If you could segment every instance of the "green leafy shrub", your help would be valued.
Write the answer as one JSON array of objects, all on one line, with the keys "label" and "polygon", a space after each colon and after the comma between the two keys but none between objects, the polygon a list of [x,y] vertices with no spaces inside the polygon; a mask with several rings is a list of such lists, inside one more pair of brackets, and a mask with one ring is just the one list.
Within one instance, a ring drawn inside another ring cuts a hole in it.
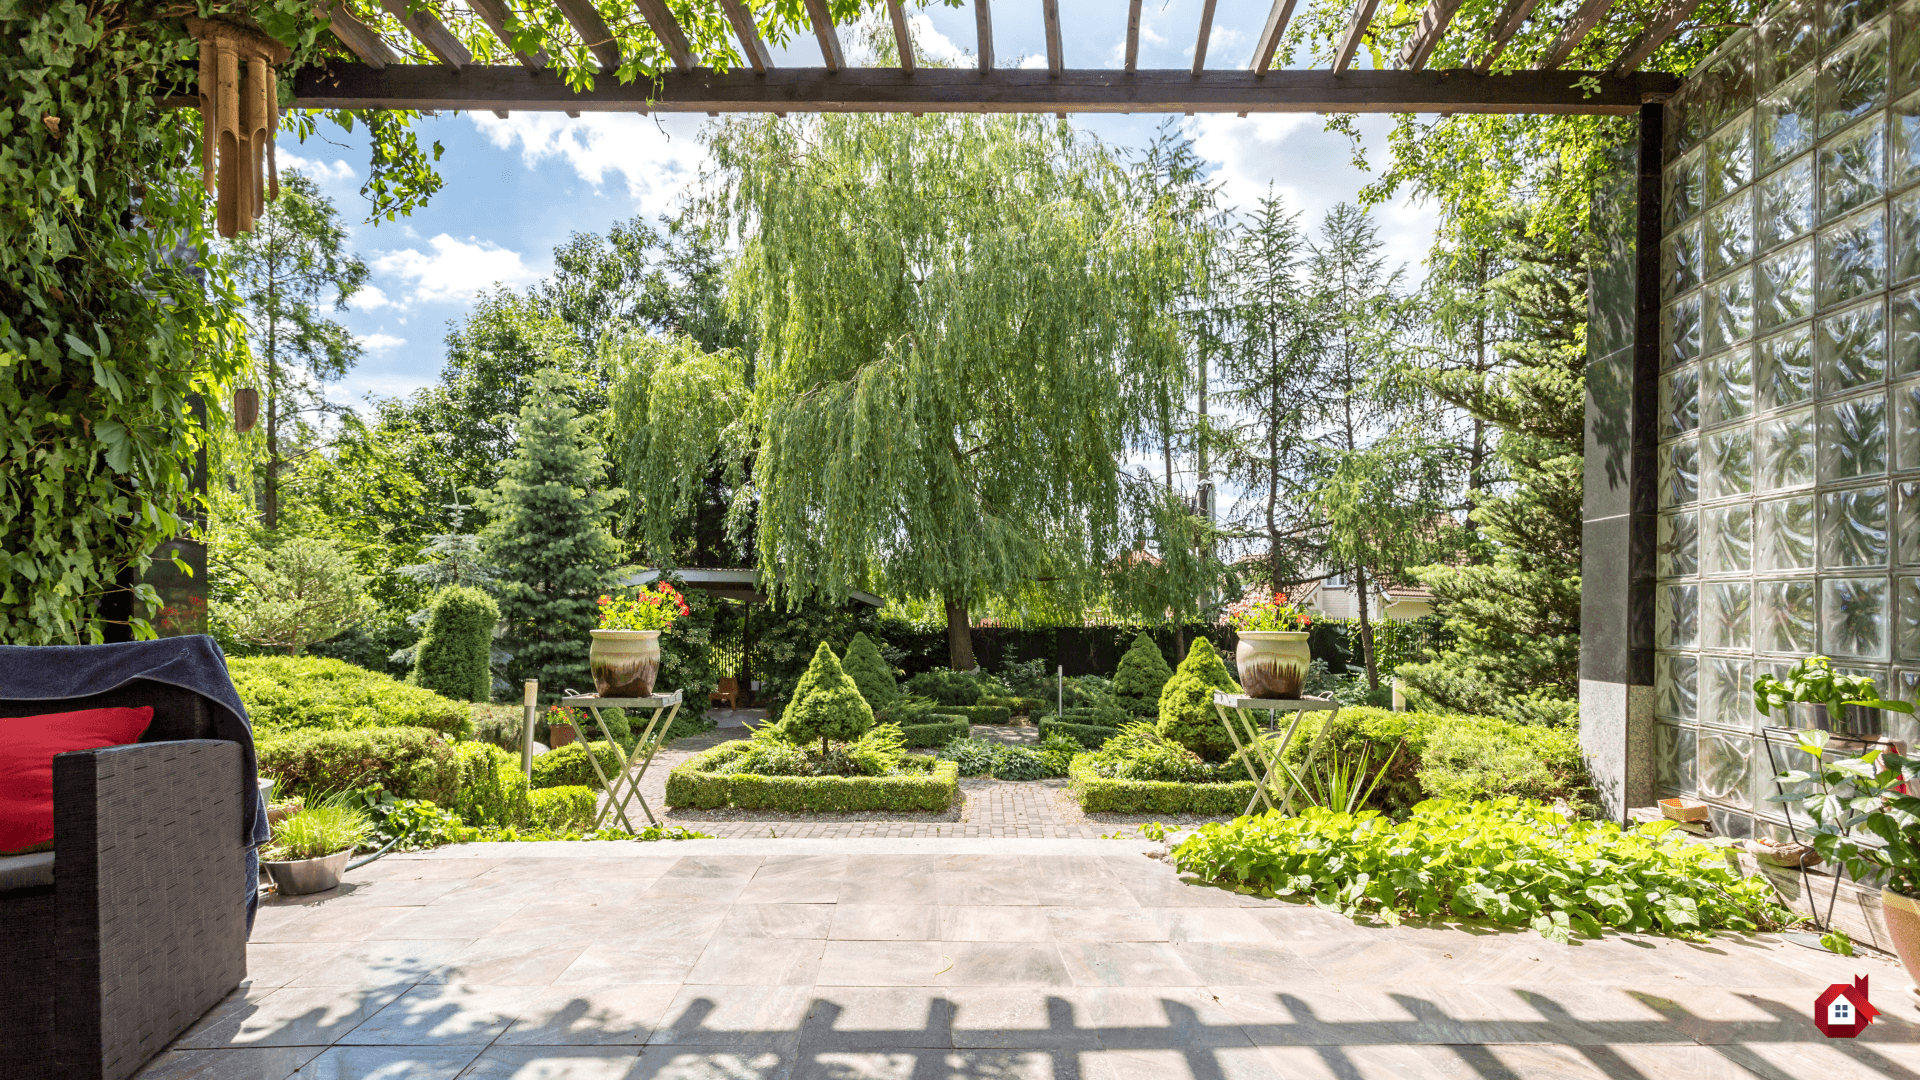
[{"label": "green leafy shrub", "polygon": [[969,738],[956,738],[940,748],[935,756],[954,763],[963,777],[991,776],[1001,780],[1024,781],[1064,775],[1073,753],[1079,750],[1078,743],[1069,743],[1071,748],[1064,752],[1060,742],[1053,743],[1050,749],[998,743],[994,741]]},{"label": "green leafy shrub", "polygon": [[[535,757],[532,764],[532,788],[544,788],[566,786],[584,786],[599,790],[603,787],[588,757],[587,744],[578,741]],[[593,755],[598,759],[602,770],[610,780],[619,772],[619,765],[614,748],[603,739],[591,743]]]},{"label": "green leafy shrub", "polygon": [[893,724],[880,724],[870,729],[855,741],[815,752],[810,745],[793,742],[779,725],[762,725],[746,742],[747,750],[724,765],[723,771],[770,776],[882,776],[896,773],[906,750],[901,728]]},{"label": "green leafy shrub", "polygon": [[1240,688],[1229,675],[1210,641],[1199,637],[1194,641],[1188,656],[1164,686],[1158,701],[1159,733],[1165,737],[1180,744],[1207,761],[1220,761],[1233,752],[1233,744],[1212,703],[1215,691],[1237,692]]},{"label": "green leafy shrub", "polygon": [[427,624],[417,647],[411,682],[455,700],[487,702],[491,697],[492,675],[489,664],[493,632],[500,618],[496,603],[480,590],[467,586],[451,586],[436,592],[429,606]]},{"label": "green leafy shrub", "polygon": [[516,755],[522,751],[523,727],[523,708],[518,705],[491,705],[475,704],[469,708],[472,724],[472,739],[490,744]]},{"label": "green leafy shrub", "polygon": [[1228,782],[1245,776],[1244,768],[1236,762],[1208,763],[1183,746],[1159,734],[1151,723],[1136,721],[1128,724],[1096,750],[1084,756],[1089,768],[1100,776],[1118,779],[1197,783]]},{"label": "green leafy shrub", "polygon": [[1068,772],[1070,787],[1084,811],[1135,814],[1190,814],[1206,816],[1242,814],[1255,792],[1253,781],[1244,779],[1228,783],[1193,783],[1164,780],[1125,779],[1102,775],[1092,753],[1082,753],[1073,759]]},{"label": "green leafy shrub", "polygon": [[965,718],[956,717],[950,720],[900,726],[906,746],[913,748],[939,747],[956,738],[966,738],[971,727]]},{"label": "green leafy shrub", "polygon": [[257,733],[303,729],[346,729],[384,727],[419,727],[456,739],[466,739],[472,730],[468,707],[434,692],[337,660],[313,657],[229,657],[228,671]]},{"label": "green leafy shrub", "polygon": [[1072,759],[1083,751],[1084,747],[1077,739],[1063,734],[1043,734],[1038,749],[1046,768],[1045,776],[1060,777],[1068,774]]},{"label": "green leafy shrub", "polygon": [[1032,747],[1017,745],[1002,745],[994,756],[991,769],[992,776],[997,779],[1011,781],[1026,781],[1035,780],[1058,774],[1049,771],[1048,759]]},{"label": "green leafy shrub", "polygon": [[528,793],[528,823],[532,828],[562,831],[589,826],[593,822],[598,796],[594,789],[586,786],[571,785],[536,789]]},{"label": "green leafy shrub", "polygon": [[1039,734],[1043,740],[1059,737],[1072,739],[1087,750],[1097,750],[1108,740],[1119,733],[1119,727],[1085,724],[1054,720],[1043,719],[1038,723]]},{"label": "green leafy shrub", "polygon": [[985,740],[970,738],[957,738],[941,747],[936,754],[939,759],[953,762],[957,767],[959,775],[965,777],[978,777],[990,775],[1001,744]]},{"label": "green leafy shrub", "polygon": [[961,716],[972,723],[987,724],[1007,724],[1011,719],[1010,710],[1004,706],[980,704],[981,705],[945,705],[937,706],[938,712],[950,715]]},{"label": "green leafy shrub", "polygon": [[1530,926],[1550,939],[1565,942],[1575,932],[1598,937],[1604,929],[1678,934],[1772,929],[1788,915],[1772,902],[1771,886],[1762,877],[1742,878],[1727,868],[1719,851],[1703,845],[1689,846],[1663,821],[1624,830],[1612,823],[1571,821],[1540,802],[1507,797],[1482,801],[1431,800],[1416,806],[1407,821],[1397,824],[1371,811],[1349,814],[1308,807],[1298,818],[1269,814],[1204,826],[1172,850],[1178,869],[1260,895],[1298,896],[1353,917],[1378,916],[1395,923],[1404,915],[1483,918],[1509,926]]},{"label": "green leafy shrub", "polygon": [[796,686],[792,700],[783,712],[780,724],[786,737],[798,743],[820,742],[823,754],[830,741],[849,742],[859,738],[874,724],[874,714],[852,679],[847,676],[830,648],[823,641],[817,649],[813,661]]},{"label": "green leafy shrub", "polygon": [[913,676],[905,685],[909,692],[931,699],[942,706],[969,706],[978,704],[985,691],[980,679],[970,673],[956,672],[949,669],[935,669]]},{"label": "green leafy shrub", "polygon": [[490,744],[475,741],[457,744],[452,755],[459,771],[458,786],[451,808],[469,825],[509,826],[526,824],[528,819],[528,780],[520,769],[518,757]]},{"label": "green leafy shrub", "polygon": [[1118,695],[1156,706],[1163,688],[1174,672],[1157,645],[1144,633],[1140,633],[1118,663],[1113,679],[1113,691]]},{"label": "green leafy shrub", "polygon": [[323,729],[262,732],[255,741],[261,775],[275,779],[281,793],[318,792],[378,786],[400,799],[428,799],[450,805],[458,788],[459,772],[451,746],[423,727],[374,727],[346,730]]},{"label": "green leafy shrub", "polygon": [[894,672],[872,640],[863,631],[855,634],[848,646],[842,665],[844,671],[855,683],[863,698],[876,713],[884,709],[900,697],[900,692]]},{"label": "green leafy shrub", "polygon": [[767,776],[723,771],[733,758],[749,750],[747,741],[732,741],[696,755],[670,771],[666,788],[667,805],[704,809],[732,808],[800,812],[831,812],[864,810],[941,811],[949,807],[958,791],[956,766],[920,755],[903,755],[896,776]]}]

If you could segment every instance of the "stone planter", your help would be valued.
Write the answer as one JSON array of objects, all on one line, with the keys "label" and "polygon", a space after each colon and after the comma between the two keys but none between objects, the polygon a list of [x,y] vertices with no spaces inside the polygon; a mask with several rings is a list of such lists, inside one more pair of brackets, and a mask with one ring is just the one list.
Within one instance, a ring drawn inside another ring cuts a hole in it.
[{"label": "stone planter", "polygon": [[319,858],[285,861],[262,861],[261,866],[267,872],[282,895],[297,895],[327,891],[338,886],[353,850],[349,849]]},{"label": "stone planter", "polygon": [[1884,921],[1895,951],[1910,978],[1920,986],[1920,898],[1912,897],[1883,887],[1881,894]]},{"label": "stone planter", "polygon": [[1302,686],[1311,658],[1308,645],[1308,633],[1304,631],[1239,631],[1236,655],[1239,678],[1244,693],[1251,697],[1266,699],[1296,699],[1302,696]]},{"label": "stone planter", "polygon": [[652,694],[661,659],[660,630],[591,630],[592,639],[589,662],[597,693],[603,697],[646,697]]}]

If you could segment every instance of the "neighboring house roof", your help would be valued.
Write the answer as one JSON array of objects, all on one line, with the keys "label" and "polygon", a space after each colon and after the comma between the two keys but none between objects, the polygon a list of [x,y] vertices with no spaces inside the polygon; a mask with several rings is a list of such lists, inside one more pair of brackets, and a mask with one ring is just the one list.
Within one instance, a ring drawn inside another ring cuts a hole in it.
[{"label": "neighboring house roof", "polygon": [[[691,588],[695,588],[716,597],[750,603],[764,603],[769,598],[757,588],[758,572],[751,569],[683,569],[675,572]],[[661,571],[656,568],[641,570],[628,575],[619,583],[626,586],[646,585],[658,579]],[[873,594],[858,590],[848,590],[849,598],[876,608],[885,606],[885,601]]]}]

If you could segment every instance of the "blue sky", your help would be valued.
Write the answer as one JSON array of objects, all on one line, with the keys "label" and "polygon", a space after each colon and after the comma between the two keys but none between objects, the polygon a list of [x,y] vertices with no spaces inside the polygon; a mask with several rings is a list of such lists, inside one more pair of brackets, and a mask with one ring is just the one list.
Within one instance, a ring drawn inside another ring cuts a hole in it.
[{"label": "blue sky", "polygon": [[[477,293],[494,285],[525,286],[550,270],[552,249],[574,232],[603,232],[616,221],[671,213],[706,161],[701,136],[707,117],[596,114],[516,113],[506,120],[485,114],[446,114],[419,122],[422,142],[440,141],[447,151],[438,165],[446,186],[425,209],[397,222],[361,223],[366,205],[357,192],[366,177],[366,142],[326,125],[304,144],[287,137],[279,145],[279,161],[312,174],[352,224],[352,245],[372,266],[372,286],[337,316],[365,346],[364,360],[331,392],[337,400],[358,402],[365,394],[401,395],[437,380],[449,323],[461,319]],[[1352,200],[1368,178],[1350,165],[1347,139],[1324,132],[1324,117],[1292,114],[1238,118],[1230,115],[1177,118],[1214,169],[1228,205],[1248,205],[1272,185],[1310,227],[1338,201]],[[1120,68],[1124,49],[1125,7],[1118,0],[1061,0],[1067,66]],[[1148,0],[1143,7],[1141,67],[1190,66],[1202,0]],[[1245,69],[1268,0],[1219,0],[1208,56],[1210,69]],[[1046,64],[1040,3],[1000,3],[993,8],[995,54],[1000,63]],[[1435,219],[1429,208],[1402,200],[1375,211],[1390,256],[1415,275],[1431,241]],[[973,9],[924,8],[913,17],[915,39],[929,54],[954,57],[974,47]],[[1114,144],[1144,145],[1166,116],[1074,116],[1072,123]],[[821,62],[811,35],[774,50],[777,65],[810,67]],[[1384,160],[1387,117],[1362,117],[1359,125],[1373,166]],[[843,26],[842,39],[851,54],[857,51],[858,33]]]}]

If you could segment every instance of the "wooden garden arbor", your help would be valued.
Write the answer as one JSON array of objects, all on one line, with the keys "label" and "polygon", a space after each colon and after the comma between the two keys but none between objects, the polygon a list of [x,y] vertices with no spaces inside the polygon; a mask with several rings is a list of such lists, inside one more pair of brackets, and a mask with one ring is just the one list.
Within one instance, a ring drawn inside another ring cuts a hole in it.
[{"label": "wooden garden arbor", "polygon": [[[549,68],[544,54],[515,53],[518,64],[480,64],[455,32],[430,11],[410,11],[406,0],[378,0],[384,15],[371,25],[340,0],[327,10],[333,32],[359,60],[298,72],[294,107],[512,111],[739,112],[1185,112],[1433,112],[1631,114],[1673,92],[1677,77],[1638,69],[1692,14],[1699,0],[1674,0],[1602,71],[1569,70],[1561,66],[1609,12],[1614,0],[1586,0],[1558,31],[1538,68],[1495,72],[1492,66],[1533,14],[1539,0],[1511,0],[1468,66],[1434,71],[1426,66],[1449,29],[1462,0],[1432,0],[1392,70],[1357,70],[1351,66],[1380,0],[1359,0],[1331,67],[1316,70],[1274,69],[1273,60],[1298,0],[1274,0],[1245,69],[1207,68],[1215,1],[1205,0],[1191,69],[1142,70],[1138,66],[1142,0],[1128,0],[1126,59],[1122,69],[1071,68],[1057,0],[1042,0],[1048,63],[1044,69],[996,68],[990,0],[970,0],[977,21],[976,68],[930,68],[915,64],[910,26],[901,0],[886,0],[900,62],[892,67],[849,67],[827,0],[804,0],[823,63],[817,67],[776,68],[746,0],[718,0],[737,43],[737,53],[699,57],[665,0],[631,0],[670,66],[657,80],[597,79],[592,90],[577,93]],[[525,5],[557,8],[604,73],[618,69],[625,58],[616,35],[590,0],[524,0]],[[505,0],[465,0],[467,7],[509,51],[513,48]],[[406,36],[389,39],[376,28],[398,25]]]}]

